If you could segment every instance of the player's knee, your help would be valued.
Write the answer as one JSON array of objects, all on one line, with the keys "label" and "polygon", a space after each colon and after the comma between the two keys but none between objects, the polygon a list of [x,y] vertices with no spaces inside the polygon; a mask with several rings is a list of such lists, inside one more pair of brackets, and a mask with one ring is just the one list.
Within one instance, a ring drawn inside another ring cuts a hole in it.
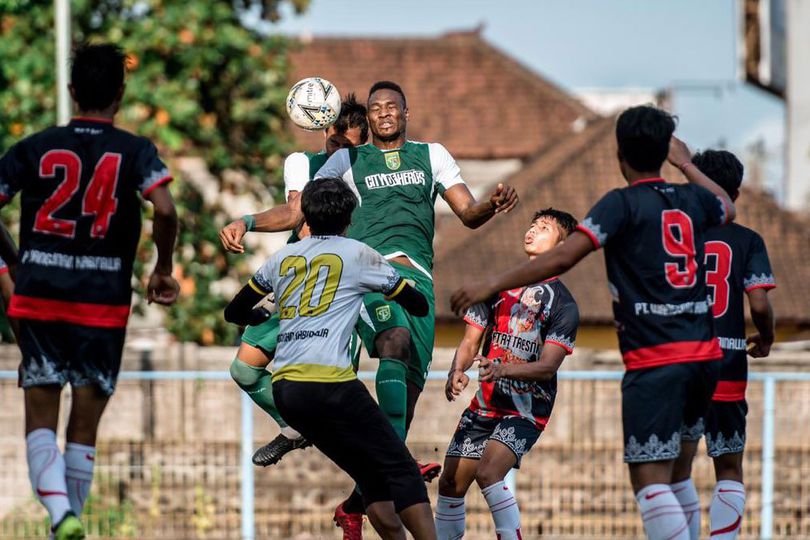
[{"label": "player's knee", "polygon": [[386,330],[378,335],[375,341],[375,345],[381,358],[394,358],[407,361],[410,355],[411,336],[408,329],[399,327]]},{"label": "player's knee", "polygon": [[714,462],[716,477],[719,479],[729,479],[741,481],[743,472],[742,467],[742,460],[740,454],[726,454],[714,458]]},{"label": "player's knee", "polygon": [[442,472],[439,478],[439,494],[444,496],[453,497],[458,497],[460,489],[458,484],[455,478],[452,474],[448,473],[446,467]]},{"label": "player's knee", "polygon": [[487,467],[485,464],[477,469],[475,478],[476,482],[482,489],[497,483],[503,481],[503,476],[493,467]]},{"label": "player's knee", "polygon": [[263,369],[256,368],[243,362],[239,358],[235,358],[230,367],[230,374],[233,380],[242,388],[251,386],[257,383],[262,374]]}]

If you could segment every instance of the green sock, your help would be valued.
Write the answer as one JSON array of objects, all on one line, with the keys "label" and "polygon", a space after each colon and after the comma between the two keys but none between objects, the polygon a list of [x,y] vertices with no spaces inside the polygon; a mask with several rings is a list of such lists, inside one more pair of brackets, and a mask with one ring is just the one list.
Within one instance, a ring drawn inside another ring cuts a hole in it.
[{"label": "green sock", "polygon": [[235,358],[230,367],[230,373],[233,379],[242,390],[247,393],[254,402],[277,422],[281,428],[285,428],[289,425],[282,418],[275,405],[272,392],[272,374],[264,368],[255,367]]},{"label": "green sock", "polygon": [[407,389],[406,378],[407,368],[404,362],[390,358],[382,358],[376,376],[376,390],[379,406],[388,418],[400,438],[404,441],[406,437],[405,425],[407,405]]}]

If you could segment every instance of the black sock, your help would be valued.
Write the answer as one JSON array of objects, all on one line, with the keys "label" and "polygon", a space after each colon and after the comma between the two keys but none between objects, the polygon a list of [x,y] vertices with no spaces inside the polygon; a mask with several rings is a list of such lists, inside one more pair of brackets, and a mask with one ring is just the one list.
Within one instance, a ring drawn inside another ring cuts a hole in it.
[{"label": "black sock", "polygon": [[362,496],[356,487],[351,494],[343,503],[343,508],[344,512],[352,514],[361,513],[359,514],[364,514],[365,512],[364,504]]}]

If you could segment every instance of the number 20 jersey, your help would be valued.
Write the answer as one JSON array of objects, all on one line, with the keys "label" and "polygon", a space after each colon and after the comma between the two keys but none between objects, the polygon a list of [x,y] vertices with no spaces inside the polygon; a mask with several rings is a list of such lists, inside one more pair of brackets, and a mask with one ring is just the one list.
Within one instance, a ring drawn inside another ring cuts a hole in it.
[{"label": "number 20 jersey", "polygon": [[609,192],[593,208],[577,228],[590,238],[596,248],[605,247],[605,259],[620,347],[626,370],[642,369],[677,363],[718,359],[722,356],[715,334],[704,271],[704,236],[707,228],[727,222],[727,210],[723,200],[702,187],[690,184],[671,184],[658,177],[638,181],[628,187]]},{"label": "number 20 jersey", "polygon": [[47,129],[23,140],[11,148],[0,161],[0,198],[7,201],[21,190],[20,243],[20,261],[14,295],[8,313],[18,318],[69,322],[87,326],[117,328],[126,326],[130,309],[132,269],[141,228],[141,201],[138,193],[145,195],[158,186],[171,180],[168,169],[158,156],[155,146],[146,139],[116,128],[108,121],[75,118],[66,126]]}]

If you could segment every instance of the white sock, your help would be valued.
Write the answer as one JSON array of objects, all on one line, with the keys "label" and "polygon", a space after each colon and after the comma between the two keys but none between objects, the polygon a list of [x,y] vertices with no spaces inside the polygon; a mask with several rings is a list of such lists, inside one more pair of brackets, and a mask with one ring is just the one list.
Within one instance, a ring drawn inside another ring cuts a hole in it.
[{"label": "white sock", "polygon": [[518,505],[512,493],[502,480],[481,490],[484,496],[494,520],[498,540],[520,540],[522,537],[520,529],[520,514]]},{"label": "white sock", "polygon": [[64,457],[66,468],[65,476],[71,508],[77,517],[81,515],[84,504],[88,496],[92,482],[95,457],[95,447],[69,442],[66,444]]},{"label": "white sock", "polygon": [[292,440],[298,439],[302,437],[302,435],[291,427],[287,426],[280,429],[281,433],[285,437]]},{"label": "white sock", "polygon": [[30,481],[33,490],[38,499],[48,511],[52,525],[59,523],[71,508],[68,496],[65,478],[65,462],[56,442],[56,435],[53,430],[41,428],[33,431],[26,436],[26,447]]},{"label": "white sock", "polygon": [[746,496],[744,484],[729,480],[719,480],[716,485],[710,507],[710,523],[712,540],[732,540],[737,538],[742,524]]},{"label": "white sock", "polygon": [[458,498],[439,495],[435,515],[435,521],[437,540],[457,540],[463,538],[465,531],[465,522],[466,514],[464,498]]},{"label": "white sock", "polygon": [[689,536],[691,540],[698,540],[700,535],[700,520],[701,513],[699,496],[697,491],[691,478],[669,485],[675,495],[683,510],[689,529]]},{"label": "white sock", "polygon": [[636,499],[639,505],[642,516],[645,531],[649,540],[690,540],[686,518],[679,502],[668,484],[651,484],[641,489],[636,495]]}]

